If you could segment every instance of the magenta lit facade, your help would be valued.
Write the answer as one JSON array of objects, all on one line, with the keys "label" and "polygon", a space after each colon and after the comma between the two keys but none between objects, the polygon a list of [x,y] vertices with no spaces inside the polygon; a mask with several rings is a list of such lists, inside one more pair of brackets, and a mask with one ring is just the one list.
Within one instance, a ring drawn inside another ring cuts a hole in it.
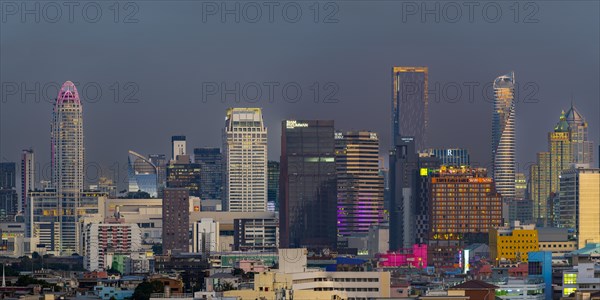
[{"label": "magenta lit facade", "polygon": [[409,266],[415,268],[427,268],[427,244],[414,244],[411,248],[398,252],[390,252],[383,254],[378,254],[379,264],[380,267],[405,267]]}]

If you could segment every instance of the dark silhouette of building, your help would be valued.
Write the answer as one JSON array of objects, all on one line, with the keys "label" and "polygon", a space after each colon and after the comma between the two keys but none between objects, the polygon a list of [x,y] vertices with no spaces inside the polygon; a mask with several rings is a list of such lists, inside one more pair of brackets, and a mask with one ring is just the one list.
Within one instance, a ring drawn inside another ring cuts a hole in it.
[{"label": "dark silhouette of building", "polygon": [[223,200],[223,162],[220,148],[194,148],[194,162],[200,166],[200,198],[203,200]]},{"label": "dark silhouette of building", "polygon": [[176,252],[189,252],[189,191],[185,188],[165,188],[164,193],[162,217],[163,225],[163,246],[163,254],[166,254]]},{"label": "dark silhouette of building", "polygon": [[336,211],[337,207],[337,186],[334,144],[334,122],[330,120],[308,120],[304,121],[286,120],[282,122],[282,128],[280,170],[280,247],[335,248],[337,241]]}]

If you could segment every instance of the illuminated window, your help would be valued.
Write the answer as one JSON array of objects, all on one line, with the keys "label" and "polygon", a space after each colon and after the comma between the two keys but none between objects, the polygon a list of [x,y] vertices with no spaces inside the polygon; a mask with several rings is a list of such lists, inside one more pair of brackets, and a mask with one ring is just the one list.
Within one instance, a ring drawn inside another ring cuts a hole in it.
[{"label": "illuminated window", "polygon": [[565,296],[569,296],[570,294],[575,292],[576,290],[576,288],[564,288],[563,291],[563,295]]},{"label": "illuminated window", "polygon": [[563,281],[564,284],[576,284],[577,282],[577,274],[575,273],[566,273],[568,274],[564,274]]}]

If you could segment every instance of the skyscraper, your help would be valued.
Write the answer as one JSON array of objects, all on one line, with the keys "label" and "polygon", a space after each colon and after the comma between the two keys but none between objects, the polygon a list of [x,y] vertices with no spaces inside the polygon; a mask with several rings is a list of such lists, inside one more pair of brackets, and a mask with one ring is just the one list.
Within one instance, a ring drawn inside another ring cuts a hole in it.
[{"label": "skyscraper", "polygon": [[554,194],[559,192],[559,180],[561,171],[569,168],[573,161],[573,154],[569,127],[563,110],[558,122],[553,131],[549,132],[547,137],[548,143],[548,151],[537,153],[537,161],[535,165],[531,166],[530,172],[530,187],[531,199],[533,202],[533,219],[541,226],[549,226],[553,225],[553,203],[549,200]]},{"label": "skyscraper", "polygon": [[334,122],[330,120],[283,120],[282,127],[280,169],[280,204],[279,208],[280,216],[280,247],[335,248],[337,243],[336,208],[337,204],[337,193],[334,136]]},{"label": "skyscraper", "polygon": [[78,236],[76,228],[79,214],[78,208],[80,201],[80,195],[83,191],[84,169],[84,152],[83,129],[82,107],[79,95],[75,86],[70,80],[63,84],[60,90],[56,101],[54,105],[53,118],[51,129],[51,146],[52,184],[56,191],[58,198],[59,219],[58,233],[59,239],[57,240],[58,246],[56,251],[62,255],[68,255],[77,251],[78,247]]},{"label": "skyscraper", "polygon": [[400,136],[396,140],[395,147],[390,154],[390,213],[389,249],[393,251],[410,247],[414,240],[416,224],[415,211],[415,190],[416,184],[414,175],[418,169],[418,155],[415,148],[415,141],[413,137]]},{"label": "skyscraper", "polygon": [[370,225],[377,225],[383,220],[384,206],[384,186],[383,177],[379,173],[379,141],[376,133],[367,131],[346,132],[336,132],[335,148],[336,158],[338,207],[337,215],[338,227],[338,235],[345,236],[350,236],[357,233],[368,233]]},{"label": "skyscraper", "polygon": [[200,166],[200,198],[203,200],[223,200],[223,161],[220,148],[194,148],[194,162]]},{"label": "skyscraper", "polygon": [[11,220],[17,214],[18,210],[18,195],[16,189],[16,164],[13,162],[4,162],[0,164],[0,221],[5,220]]},{"label": "skyscraper", "polygon": [[163,254],[168,254],[172,252],[189,252],[189,191],[185,188],[165,188],[162,213],[163,229]]},{"label": "skyscraper", "polygon": [[231,108],[227,110],[225,126],[223,133],[223,144],[225,164],[225,193],[227,210],[237,212],[255,212],[266,211],[267,193],[267,129],[263,122],[262,112],[260,108]]},{"label": "skyscraper", "polygon": [[600,243],[600,174],[600,170],[579,165],[574,165],[574,167],[569,169],[563,170],[560,180],[560,194],[559,199],[560,213],[558,223],[560,227],[570,228],[575,230],[578,240],[578,248],[583,248],[588,243]]},{"label": "skyscraper", "polygon": [[191,163],[188,155],[178,155],[176,160],[171,162],[167,168],[167,179],[166,186],[169,188],[186,188],[189,192],[190,196],[200,197],[201,172],[200,165],[196,163]]},{"label": "skyscraper", "polygon": [[279,187],[280,167],[280,163],[277,161],[268,161],[268,199],[267,201],[269,208],[273,208],[273,211],[277,211],[279,207]]},{"label": "skyscraper", "polygon": [[593,157],[593,143],[589,140],[588,133],[588,124],[582,114],[577,110],[572,101],[571,100],[571,105],[565,116],[566,122],[568,123],[571,139],[574,163],[581,164],[588,164],[592,167]]},{"label": "skyscraper", "polygon": [[493,173],[497,192],[507,199],[513,199],[515,196],[515,102],[514,95],[515,79],[514,72],[495,78],[493,85],[494,93],[494,109],[492,129],[492,159],[494,172]]},{"label": "skyscraper", "polygon": [[171,160],[176,160],[178,155],[186,155],[186,136],[181,135],[179,136],[172,136],[172,155]]},{"label": "skyscraper", "polygon": [[392,96],[392,140],[394,146],[397,139],[401,136],[414,136],[417,150],[422,150],[426,147],[427,143],[428,113],[428,67],[414,67],[396,66],[392,68],[393,87]]},{"label": "skyscraper", "polygon": [[21,200],[19,210],[20,212],[24,212],[27,208],[28,196],[28,192],[35,190],[35,164],[34,153],[33,149],[25,149],[22,151],[21,166]]},{"label": "skyscraper", "polygon": [[139,154],[130,150],[128,153],[128,192],[133,193],[140,191],[148,193],[150,197],[156,198],[158,195],[158,168],[146,158]]}]

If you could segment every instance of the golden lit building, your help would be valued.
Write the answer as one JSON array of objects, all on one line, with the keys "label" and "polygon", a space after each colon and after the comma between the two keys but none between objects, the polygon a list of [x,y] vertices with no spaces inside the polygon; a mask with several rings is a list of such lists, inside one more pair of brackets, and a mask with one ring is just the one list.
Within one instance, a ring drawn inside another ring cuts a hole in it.
[{"label": "golden lit building", "polygon": [[490,228],[502,226],[502,197],[496,191],[493,179],[487,176],[487,169],[477,169],[464,167],[458,168],[442,168],[431,173],[430,186],[428,196],[428,213],[430,225],[428,247],[428,264],[438,268],[452,268],[461,267],[456,262],[455,257],[462,255],[462,251],[467,241],[486,239]]},{"label": "golden lit building", "polygon": [[600,169],[594,168],[586,168],[574,166],[576,167],[563,171],[560,180],[560,189],[558,222],[560,227],[571,228],[575,230],[578,242],[578,248],[583,248],[589,243],[600,243]]},{"label": "golden lit building", "polygon": [[488,177],[486,169],[478,168],[448,168],[442,167],[439,171],[432,173],[429,203],[431,226],[430,238],[435,239],[449,239],[466,234],[487,234],[490,228],[500,226],[502,222],[502,210],[501,197],[496,191],[492,178]]},{"label": "golden lit building", "polygon": [[537,163],[530,168],[530,184],[531,198],[534,202],[533,209],[533,218],[540,224],[548,226],[554,225],[552,206],[549,199],[552,194],[559,192],[559,177],[561,171],[568,168],[574,162],[571,135],[564,111],[563,111],[557,124],[552,132],[548,133],[548,151],[537,153]]},{"label": "golden lit building", "polygon": [[528,253],[532,251],[539,251],[539,246],[538,233],[534,225],[521,225],[517,220],[512,227],[491,228],[489,232],[489,240],[490,254],[491,258],[496,264],[500,264],[504,262],[515,263],[528,261]]}]

